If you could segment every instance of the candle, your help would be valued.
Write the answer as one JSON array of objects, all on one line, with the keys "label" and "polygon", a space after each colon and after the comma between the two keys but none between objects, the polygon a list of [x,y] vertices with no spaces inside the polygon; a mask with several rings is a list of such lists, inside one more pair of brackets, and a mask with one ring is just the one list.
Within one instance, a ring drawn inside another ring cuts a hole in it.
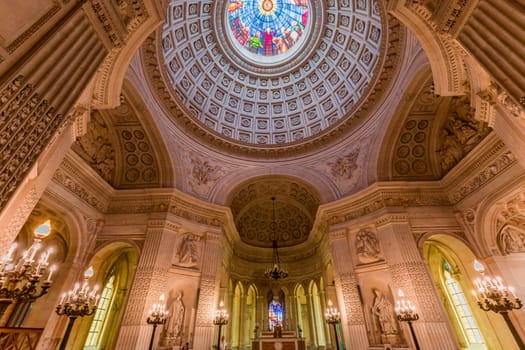
[{"label": "candle", "polygon": [[46,280],[46,282],[51,282],[51,278],[53,273],[56,269],[57,267],[54,265],[53,264],[50,268],[50,270],[48,276]]}]

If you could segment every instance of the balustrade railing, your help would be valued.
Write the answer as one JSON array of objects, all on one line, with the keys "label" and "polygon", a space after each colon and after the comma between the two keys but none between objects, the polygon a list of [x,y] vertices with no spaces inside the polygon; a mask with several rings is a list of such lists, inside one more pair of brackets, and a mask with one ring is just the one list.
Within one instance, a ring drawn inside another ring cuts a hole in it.
[{"label": "balustrade railing", "polygon": [[5,350],[32,350],[36,349],[38,342],[43,331],[42,328],[0,328],[0,349]]}]

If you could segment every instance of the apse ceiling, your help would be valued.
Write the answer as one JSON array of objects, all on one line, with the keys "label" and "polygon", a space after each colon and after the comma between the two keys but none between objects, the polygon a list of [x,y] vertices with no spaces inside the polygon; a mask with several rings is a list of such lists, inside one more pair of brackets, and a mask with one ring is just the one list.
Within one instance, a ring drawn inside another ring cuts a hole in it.
[{"label": "apse ceiling", "polygon": [[[320,196],[314,188],[299,180],[286,177],[273,177],[258,177],[240,185],[233,191],[230,197],[230,205],[236,226],[241,240],[248,245],[260,247],[272,247],[272,240],[275,239],[280,247],[284,247],[296,245],[306,241],[313,226],[318,208],[321,202]],[[275,237],[273,237],[273,225],[275,218]],[[273,210],[275,205],[275,217]]]},{"label": "apse ceiling", "polygon": [[218,0],[212,1],[172,0],[169,6],[166,21],[162,31],[162,70],[170,92],[185,119],[183,123],[192,124],[203,133],[245,149],[281,147],[298,144],[314,139],[335,128],[351,117],[367,95],[378,75],[383,74],[379,68],[385,51],[383,14],[376,1],[355,0],[325,1],[297,0]]}]

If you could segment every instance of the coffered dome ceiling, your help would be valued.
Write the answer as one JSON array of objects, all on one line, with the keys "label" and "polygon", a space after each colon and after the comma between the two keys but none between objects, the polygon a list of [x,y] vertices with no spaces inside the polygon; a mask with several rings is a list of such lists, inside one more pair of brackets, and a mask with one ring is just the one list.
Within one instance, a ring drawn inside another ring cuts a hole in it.
[{"label": "coffered dome ceiling", "polygon": [[382,72],[381,67],[386,46],[382,18],[386,16],[376,1],[355,0],[327,1],[297,0],[234,0],[188,1],[171,1],[162,33],[162,55],[159,59],[169,92],[181,112],[176,115],[178,122],[196,130],[207,139],[218,139],[238,150],[256,151],[303,145],[317,139],[334,129],[348,127],[348,120],[355,116],[365,98],[369,95]]},{"label": "coffered dome ceiling", "polygon": [[[272,223],[274,219],[273,206],[275,204],[275,239],[280,247],[292,246],[306,241],[312,228],[320,201],[320,196],[314,188],[296,179],[271,176],[273,177],[259,177],[240,185],[231,194],[230,204],[235,223],[241,240],[246,244],[259,247],[272,247],[273,233]],[[271,199],[275,197],[275,202]]]}]

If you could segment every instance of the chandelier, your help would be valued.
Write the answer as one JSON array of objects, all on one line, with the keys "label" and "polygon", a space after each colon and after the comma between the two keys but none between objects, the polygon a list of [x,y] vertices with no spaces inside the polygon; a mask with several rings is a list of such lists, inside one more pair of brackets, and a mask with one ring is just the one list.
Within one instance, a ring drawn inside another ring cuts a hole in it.
[{"label": "chandelier", "polygon": [[[18,259],[13,258],[16,254],[17,243],[13,243],[8,251],[0,260],[0,317],[4,314],[8,305],[16,301],[34,302],[38,298],[46,294],[52,283],[51,278],[56,266],[49,267],[48,259],[52,252],[52,247],[41,254],[39,259],[35,258],[42,245],[42,240],[50,234],[51,230],[50,220],[48,220],[34,230],[34,241],[28,250],[24,251]],[[48,273],[47,278],[43,279],[45,273]]]},{"label": "chandelier", "polygon": [[272,197],[272,204],[273,212],[271,228],[272,230],[272,237],[271,235],[273,253],[272,258],[272,266],[266,269],[264,276],[269,279],[276,280],[283,279],[288,276],[288,272],[281,267],[278,252],[277,236],[276,231],[275,201],[275,197]]}]

